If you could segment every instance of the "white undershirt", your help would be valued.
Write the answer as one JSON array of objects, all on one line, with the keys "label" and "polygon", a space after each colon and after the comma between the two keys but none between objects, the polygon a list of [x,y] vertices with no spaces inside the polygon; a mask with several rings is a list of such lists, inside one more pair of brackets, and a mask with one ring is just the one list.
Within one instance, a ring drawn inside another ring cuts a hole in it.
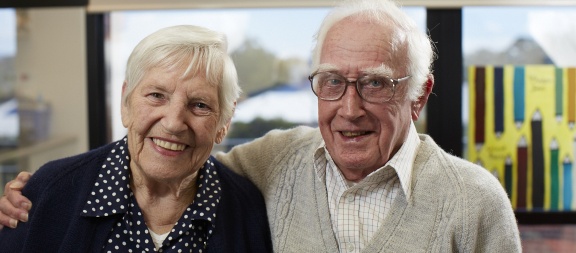
[{"label": "white undershirt", "polygon": [[156,250],[157,250],[161,247],[163,242],[167,237],[169,233],[169,232],[162,234],[158,234],[149,229],[148,229],[153,240],[153,242],[155,246]]}]

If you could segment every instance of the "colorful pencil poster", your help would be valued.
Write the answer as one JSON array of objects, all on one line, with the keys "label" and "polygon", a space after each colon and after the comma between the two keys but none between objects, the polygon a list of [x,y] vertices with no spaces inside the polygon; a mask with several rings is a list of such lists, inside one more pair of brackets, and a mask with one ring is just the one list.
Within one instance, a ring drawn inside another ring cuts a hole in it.
[{"label": "colorful pencil poster", "polygon": [[470,66],[468,70],[469,98],[469,120],[467,132],[466,158],[481,165],[497,177],[508,194],[513,207],[518,211],[576,211],[576,174],[572,166],[576,158],[576,68],[561,68],[551,65],[533,65],[517,66],[513,65],[495,66],[485,66]]}]

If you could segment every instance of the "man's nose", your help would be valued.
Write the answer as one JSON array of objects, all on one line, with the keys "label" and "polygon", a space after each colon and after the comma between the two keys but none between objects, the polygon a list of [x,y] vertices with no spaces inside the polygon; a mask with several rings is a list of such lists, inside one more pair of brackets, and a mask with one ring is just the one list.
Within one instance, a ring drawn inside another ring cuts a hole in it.
[{"label": "man's nose", "polygon": [[340,114],[344,117],[352,120],[362,116],[366,113],[365,112],[363,106],[363,100],[357,90],[355,84],[347,85],[347,86],[341,99],[341,103]]}]

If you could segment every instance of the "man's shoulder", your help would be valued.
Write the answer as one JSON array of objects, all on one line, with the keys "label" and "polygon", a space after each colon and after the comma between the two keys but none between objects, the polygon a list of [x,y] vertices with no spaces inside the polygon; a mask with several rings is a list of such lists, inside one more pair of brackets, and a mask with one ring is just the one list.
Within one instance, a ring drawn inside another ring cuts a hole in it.
[{"label": "man's shoulder", "polygon": [[501,186],[496,177],[487,170],[479,165],[472,162],[456,156],[445,151],[435,144],[431,137],[425,135],[421,135],[422,143],[419,156],[416,160],[418,167],[422,168],[422,172],[428,171],[431,173],[422,173],[425,175],[438,178],[434,181],[439,180],[444,182],[443,188],[457,187],[462,191],[466,191],[472,189],[489,191],[500,190]]},{"label": "man's shoulder", "polygon": [[511,211],[510,202],[505,191],[497,178],[484,168],[474,163],[448,153],[444,151],[431,140],[430,137],[421,138],[423,141],[414,167],[413,182],[413,199],[431,204],[436,203],[449,206],[454,207],[453,211],[464,212],[469,212],[465,215],[471,215],[470,210],[474,210],[475,215],[481,215],[477,211],[487,206],[500,207],[502,208],[501,212],[507,212]]},{"label": "man's shoulder", "polygon": [[312,145],[316,148],[320,143],[322,139],[319,129],[317,128],[306,126],[299,126],[294,128],[286,129],[280,129],[272,130],[262,137],[266,144],[279,146],[283,149],[292,149],[301,150]]},{"label": "man's shoulder", "polygon": [[303,126],[298,126],[293,128],[287,129],[275,129],[268,132],[264,137],[271,137],[276,138],[280,137],[284,139],[296,140],[300,140],[310,138],[315,138],[320,137],[320,132],[317,127]]},{"label": "man's shoulder", "polygon": [[241,159],[250,159],[248,157],[255,159],[260,159],[264,156],[268,155],[268,158],[275,158],[302,152],[307,152],[318,147],[322,141],[322,138],[319,129],[307,126],[299,126],[288,129],[275,129],[270,131],[264,135],[249,142],[234,147],[227,155],[222,153],[217,154],[216,157],[230,166],[234,166],[227,162],[229,154],[237,153],[235,158],[241,157]]}]

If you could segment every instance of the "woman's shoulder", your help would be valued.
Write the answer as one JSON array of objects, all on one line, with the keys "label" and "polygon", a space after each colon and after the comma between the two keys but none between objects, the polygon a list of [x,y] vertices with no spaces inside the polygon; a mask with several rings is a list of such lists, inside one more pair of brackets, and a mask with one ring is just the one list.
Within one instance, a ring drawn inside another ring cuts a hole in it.
[{"label": "woman's shoulder", "polygon": [[245,177],[242,176],[233,171],[213,157],[209,158],[214,162],[214,167],[216,168],[222,189],[222,197],[230,201],[229,204],[236,205],[236,208],[249,207],[251,206],[252,208],[261,207],[264,209],[264,201],[262,193],[254,183]]},{"label": "woman's shoulder", "polygon": [[89,180],[89,175],[97,173],[113,146],[110,144],[82,153],[73,156],[56,159],[48,162],[35,171],[30,179],[30,181],[27,185],[28,190],[39,189],[44,190],[52,184],[58,183],[59,185],[66,184],[72,184],[76,185],[84,183],[84,180]]},{"label": "woman's shoulder", "polygon": [[232,171],[213,157],[211,157],[219,179],[221,184],[221,197],[217,209],[216,228],[212,237],[209,242],[210,246],[208,252],[272,252],[272,246],[269,226],[264,198],[256,186],[250,181]]},{"label": "woman's shoulder", "polygon": [[39,168],[34,174],[46,172],[47,173],[64,172],[64,171],[68,172],[75,169],[84,168],[93,164],[99,161],[103,161],[109,153],[113,146],[113,144],[107,144],[107,145],[82,153],[67,157],[56,159],[48,162]]},{"label": "woman's shoulder", "polygon": [[220,179],[221,183],[227,187],[233,188],[232,190],[236,191],[240,190],[239,194],[240,193],[247,192],[259,192],[255,185],[250,181],[246,178],[236,173],[223,164],[214,157],[209,157],[214,163],[214,167],[216,170]]}]

